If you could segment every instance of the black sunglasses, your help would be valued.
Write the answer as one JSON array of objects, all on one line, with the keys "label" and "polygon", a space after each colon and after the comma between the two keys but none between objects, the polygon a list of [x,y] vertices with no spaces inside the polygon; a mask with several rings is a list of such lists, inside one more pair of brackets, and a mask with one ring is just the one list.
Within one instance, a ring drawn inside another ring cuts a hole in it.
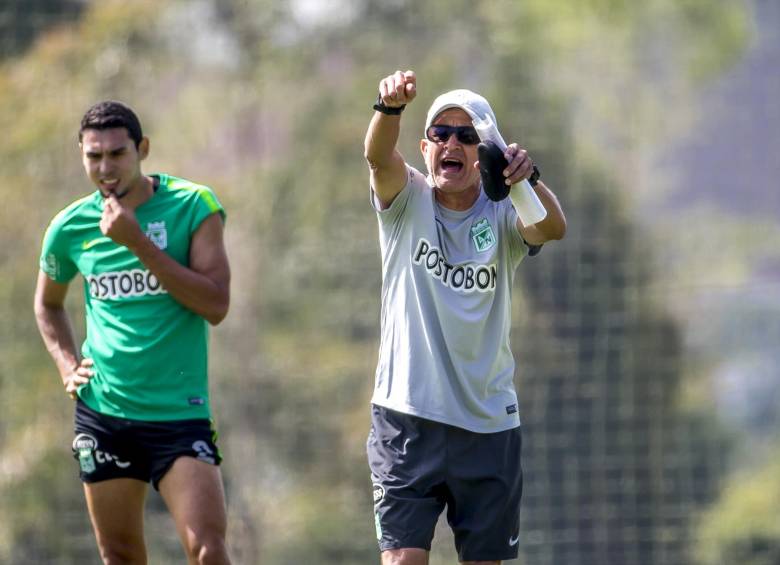
[{"label": "black sunglasses", "polygon": [[475,129],[471,126],[432,125],[426,131],[426,136],[428,140],[435,142],[440,142],[445,143],[453,133],[459,142],[466,145],[475,145],[479,143],[480,139]]}]

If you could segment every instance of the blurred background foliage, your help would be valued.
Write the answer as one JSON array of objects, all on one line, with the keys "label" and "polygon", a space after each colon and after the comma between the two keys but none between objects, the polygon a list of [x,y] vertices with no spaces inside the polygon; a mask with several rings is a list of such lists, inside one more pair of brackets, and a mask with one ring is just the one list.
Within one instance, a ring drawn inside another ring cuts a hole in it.
[{"label": "blurred background foliage", "polygon": [[[70,449],[72,412],[36,331],[31,308],[41,236],[53,214],[91,189],[80,167],[75,133],[82,113],[97,99],[119,98],[137,109],[153,147],[145,171],[166,171],[213,186],[228,210],[227,242],[234,273],[231,314],[212,334],[211,389],[223,449],[232,549],[237,563],[361,564],[379,562],[373,532],[371,491],[364,450],[378,341],[380,269],[375,219],[370,207],[362,143],[378,81],[393,70],[412,68],[418,73],[418,99],[404,112],[401,148],[409,163],[422,168],[418,145],[427,106],[438,93],[457,86],[476,89],[491,99],[505,136],[526,146],[566,208],[568,237],[521,265],[515,294],[513,339],[525,434],[525,490],[520,564],[776,565],[780,556],[780,479],[777,432],[780,421],[780,271],[778,171],[780,10],[775,0],[492,0],[333,0],[190,0],[89,1],[7,0],[0,6],[0,183],[7,204],[0,209],[3,228],[0,345],[0,563],[90,563],[98,560]],[[180,551],[173,527],[156,493],[149,499],[147,529],[151,563],[179,562]],[[442,523],[433,548],[432,565],[455,562],[450,535]],[[74,283],[68,305],[82,334],[80,283]]]}]

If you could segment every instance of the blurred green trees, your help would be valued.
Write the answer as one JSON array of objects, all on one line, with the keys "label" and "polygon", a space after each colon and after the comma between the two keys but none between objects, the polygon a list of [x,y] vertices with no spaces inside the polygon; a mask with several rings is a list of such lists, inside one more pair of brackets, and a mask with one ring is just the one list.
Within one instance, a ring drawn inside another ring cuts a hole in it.
[{"label": "blurred green trees", "polygon": [[29,47],[40,34],[59,24],[76,20],[83,10],[83,3],[76,0],[4,0],[0,10],[0,59],[19,54]]},{"label": "blurred green trees", "polygon": [[776,456],[760,469],[741,472],[731,479],[724,489],[721,500],[702,516],[698,532],[697,555],[702,565],[716,565],[722,563],[739,563],[747,565],[771,565],[780,562],[780,457]]}]

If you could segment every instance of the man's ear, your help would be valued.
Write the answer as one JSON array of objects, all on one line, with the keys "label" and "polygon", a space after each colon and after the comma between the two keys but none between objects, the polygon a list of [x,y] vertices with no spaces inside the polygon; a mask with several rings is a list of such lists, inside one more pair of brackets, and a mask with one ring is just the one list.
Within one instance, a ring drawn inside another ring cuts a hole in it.
[{"label": "man's ear", "polygon": [[426,167],[430,170],[427,172],[431,172],[431,168],[428,162],[427,152],[432,142],[424,137],[420,142],[420,148]]},{"label": "man's ear", "polygon": [[144,160],[148,156],[150,148],[150,143],[148,137],[144,136],[141,140],[138,147],[138,151],[140,160]]}]

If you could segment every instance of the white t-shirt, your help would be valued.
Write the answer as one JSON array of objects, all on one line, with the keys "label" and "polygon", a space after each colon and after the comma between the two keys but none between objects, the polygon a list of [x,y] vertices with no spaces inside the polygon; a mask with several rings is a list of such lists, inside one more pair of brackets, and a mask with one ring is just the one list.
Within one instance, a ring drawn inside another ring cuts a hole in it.
[{"label": "white t-shirt", "polygon": [[423,174],[407,165],[408,175],[407,184],[387,209],[382,211],[372,192],[372,202],[378,217],[382,263],[381,343],[372,403],[405,413],[481,433],[504,431],[520,425],[517,401],[513,380],[515,364],[510,348],[511,292],[516,267],[529,250],[516,228],[517,214],[509,199],[494,203],[482,192],[470,210],[450,211],[437,203],[433,189]]}]

